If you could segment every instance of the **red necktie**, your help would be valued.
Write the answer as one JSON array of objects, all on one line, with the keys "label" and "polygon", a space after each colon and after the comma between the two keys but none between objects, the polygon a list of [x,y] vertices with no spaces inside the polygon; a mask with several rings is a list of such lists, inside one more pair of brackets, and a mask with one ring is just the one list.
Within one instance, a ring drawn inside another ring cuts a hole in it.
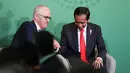
[{"label": "red necktie", "polygon": [[80,30],[80,57],[82,61],[88,63],[88,61],[86,57],[86,47],[84,38],[83,34],[84,30]]}]

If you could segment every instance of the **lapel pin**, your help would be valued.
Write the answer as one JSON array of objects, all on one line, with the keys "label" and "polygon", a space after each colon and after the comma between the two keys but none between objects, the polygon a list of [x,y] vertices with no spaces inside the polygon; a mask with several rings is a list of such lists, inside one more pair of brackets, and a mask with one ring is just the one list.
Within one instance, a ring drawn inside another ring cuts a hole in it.
[{"label": "lapel pin", "polygon": [[92,29],[90,29],[90,36],[92,33]]}]

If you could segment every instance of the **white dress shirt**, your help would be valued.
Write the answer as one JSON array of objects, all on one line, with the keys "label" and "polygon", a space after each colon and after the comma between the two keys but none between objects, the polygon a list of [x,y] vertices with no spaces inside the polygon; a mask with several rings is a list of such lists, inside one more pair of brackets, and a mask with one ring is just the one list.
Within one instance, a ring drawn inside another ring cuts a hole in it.
[{"label": "white dress shirt", "polygon": [[[78,31],[78,47],[80,53],[80,30],[78,29],[77,33]],[[86,36],[87,34],[86,33],[87,29],[86,31],[87,26],[88,25],[86,25],[83,30],[84,30],[83,33],[84,38],[85,42],[86,45]]]},{"label": "white dress shirt", "polygon": [[[86,31],[87,33],[86,27],[87,29],[87,25],[86,25],[83,30],[84,30],[83,33],[85,44],[86,46],[86,39],[87,41],[86,37],[87,39],[87,35]],[[77,27],[78,31],[77,30],[78,34],[78,49],[80,53],[80,31]],[[103,61],[101,57],[97,57],[96,59],[99,59]]]}]

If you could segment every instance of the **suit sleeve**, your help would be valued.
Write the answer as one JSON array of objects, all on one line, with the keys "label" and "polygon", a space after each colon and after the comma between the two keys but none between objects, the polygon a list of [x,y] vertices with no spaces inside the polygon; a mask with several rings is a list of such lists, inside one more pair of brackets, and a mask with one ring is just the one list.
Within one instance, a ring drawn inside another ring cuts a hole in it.
[{"label": "suit sleeve", "polygon": [[59,53],[63,55],[64,56],[67,50],[67,39],[65,29],[64,25],[61,32],[61,38],[60,43],[61,47],[59,51]]},{"label": "suit sleeve", "polygon": [[102,36],[101,27],[99,25],[97,28],[97,37],[95,38],[97,38],[96,42],[98,51],[98,57],[101,57],[104,61],[106,54],[106,48],[103,37]]},{"label": "suit sleeve", "polygon": [[[25,45],[25,50],[23,47],[23,53],[24,55],[23,56],[26,63],[33,66],[38,65],[39,65],[38,51],[37,50],[35,47],[33,47],[26,45],[28,46]],[[35,41],[34,36],[34,32],[32,28],[30,27],[29,26],[26,30],[25,34],[25,38],[26,40],[25,44],[28,44],[28,43],[31,44],[35,44],[34,39]]]},{"label": "suit sleeve", "polygon": [[35,34],[33,28],[29,27],[27,29],[26,27],[25,38],[27,41],[26,43],[33,43],[34,44],[35,39],[34,38]]}]

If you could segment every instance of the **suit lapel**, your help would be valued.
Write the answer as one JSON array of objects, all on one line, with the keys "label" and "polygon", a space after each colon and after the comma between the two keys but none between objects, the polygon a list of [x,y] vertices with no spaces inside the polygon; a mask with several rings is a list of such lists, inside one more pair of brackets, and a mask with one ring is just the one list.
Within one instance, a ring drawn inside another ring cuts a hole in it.
[{"label": "suit lapel", "polygon": [[32,25],[33,32],[32,41],[34,45],[36,41],[35,41],[37,29],[36,25],[33,20],[32,22],[31,20],[31,24],[29,25]]},{"label": "suit lapel", "polygon": [[[86,45],[87,51],[88,52],[89,52],[89,48],[88,50],[90,44],[91,44],[92,37],[92,33],[93,33],[92,27],[90,23],[87,24],[86,33],[87,33],[86,36],[86,43],[87,47]],[[73,42],[72,41],[73,45],[74,50],[78,52],[78,46],[79,48],[78,43],[78,37],[77,28],[75,24],[74,25],[74,26],[71,36],[72,34],[72,38]]]},{"label": "suit lapel", "polygon": [[35,23],[33,22],[35,21],[31,21],[32,26],[35,32],[37,32],[37,28]]},{"label": "suit lapel", "polygon": [[75,43],[72,45],[74,46],[74,50],[78,52],[78,39],[77,28],[75,24],[74,25],[74,30],[72,32],[72,38],[73,42],[71,43]]},{"label": "suit lapel", "polygon": [[93,30],[92,31],[92,27],[90,23],[88,23],[87,26],[86,31],[87,29],[86,33],[88,33],[86,35],[87,39],[86,37],[86,42],[87,54],[89,53],[89,47],[91,43]]}]

